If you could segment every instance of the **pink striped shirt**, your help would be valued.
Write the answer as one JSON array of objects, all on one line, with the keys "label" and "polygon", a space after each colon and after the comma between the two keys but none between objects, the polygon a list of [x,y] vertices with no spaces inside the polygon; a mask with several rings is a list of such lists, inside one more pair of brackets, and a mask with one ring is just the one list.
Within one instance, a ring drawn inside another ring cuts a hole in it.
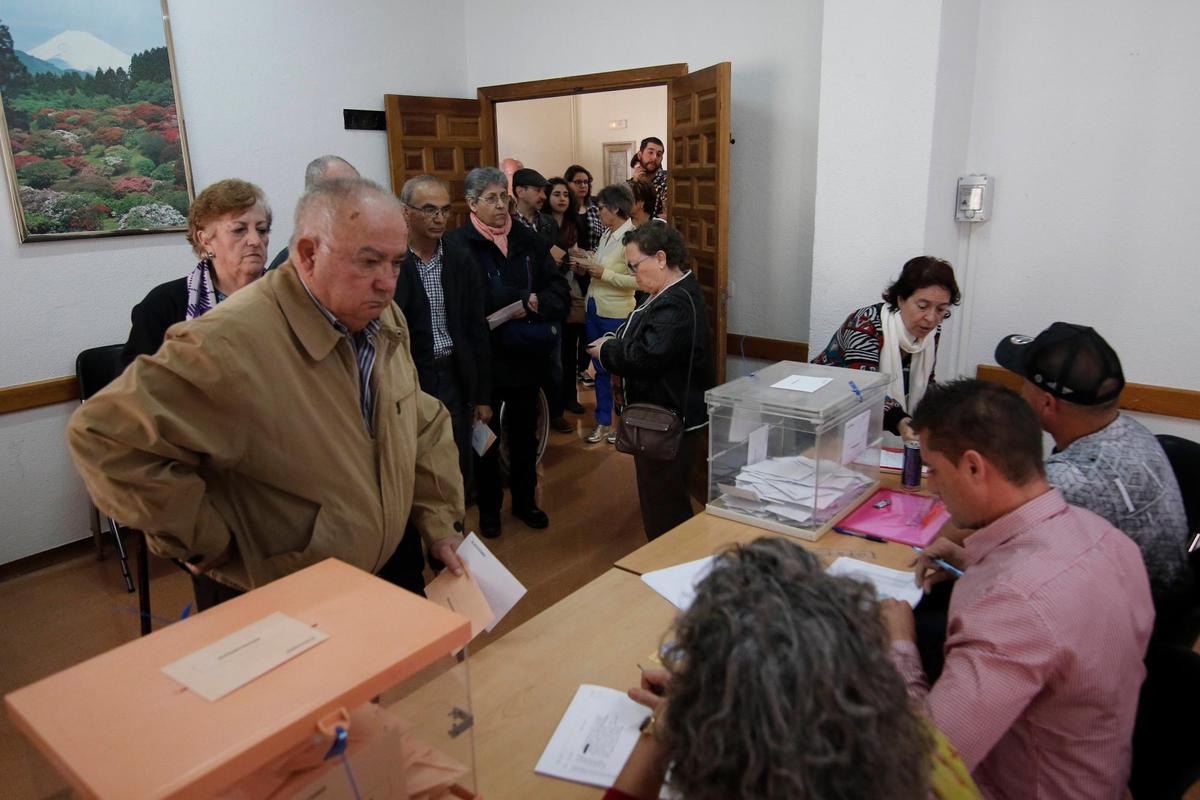
[{"label": "pink striped shirt", "polygon": [[944,672],[930,688],[913,642],[893,642],[892,654],[914,697],[927,703],[932,720],[959,750],[986,798],[1122,799],[1130,770],[1132,732],[1144,670],[1143,660],[1154,617],[1147,575],[1138,547],[1125,535],[1093,512],[1066,504],[1059,490],[1051,490],[974,533],[965,541],[967,570],[957,581],[950,600]]}]

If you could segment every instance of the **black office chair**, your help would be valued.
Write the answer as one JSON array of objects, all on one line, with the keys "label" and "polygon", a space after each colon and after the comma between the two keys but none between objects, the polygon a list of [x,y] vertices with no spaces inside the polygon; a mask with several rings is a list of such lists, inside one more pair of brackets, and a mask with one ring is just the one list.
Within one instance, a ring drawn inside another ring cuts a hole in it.
[{"label": "black office chair", "polygon": [[[1166,454],[1179,484],[1183,498],[1189,528],[1192,533],[1200,532],[1200,444],[1180,437],[1164,434],[1156,437]],[[1200,567],[1200,548],[1192,556],[1193,567]]]},{"label": "black office chair", "polygon": [[[81,398],[84,402],[121,374],[124,368],[120,358],[123,345],[117,344],[87,349],[81,352],[76,359],[76,372]],[[144,535],[135,530],[138,542],[138,582],[139,606],[141,614],[141,634],[145,635],[151,631],[150,603],[149,598],[148,551]],[[120,567],[127,591],[132,594],[135,590],[122,537],[122,527],[113,517],[106,517],[120,561]],[[91,510],[93,535],[97,537],[98,557],[103,558],[102,542],[99,538],[99,522],[97,509],[93,506]]]},{"label": "black office chair", "polygon": [[1133,759],[1129,788],[1135,800],[1179,800],[1200,777],[1200,754],[1191,738],[1183,734],[1200,714],[1200,654],[1187,647],[1152,645],[1146,659],[1147,677],[1141,689],[1133,739]]}]

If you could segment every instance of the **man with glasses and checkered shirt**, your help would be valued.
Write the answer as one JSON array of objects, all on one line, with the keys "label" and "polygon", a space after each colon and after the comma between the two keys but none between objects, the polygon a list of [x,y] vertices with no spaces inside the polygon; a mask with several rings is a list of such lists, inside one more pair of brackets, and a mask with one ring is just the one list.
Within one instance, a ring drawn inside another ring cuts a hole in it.
[{"label": "man with glasses and checkered shirt", "polygon": [[431,332],[428,357],[417,361],[421,390],[441,400],[450,413],[464,482],[469,497],[473,484],[471,431],[474,418],[487,423],[492,416],[491,400],[489,332],[484,311],[484,289],[477,271],[471,268],[468,254],[461,247],[442,241],[452,213],[448,183],[428,174],[409,179],[399,192],[409,230],[409,246],[402,270],[410,279],[397,282],[395,300],[407,317],[429,317]]}]

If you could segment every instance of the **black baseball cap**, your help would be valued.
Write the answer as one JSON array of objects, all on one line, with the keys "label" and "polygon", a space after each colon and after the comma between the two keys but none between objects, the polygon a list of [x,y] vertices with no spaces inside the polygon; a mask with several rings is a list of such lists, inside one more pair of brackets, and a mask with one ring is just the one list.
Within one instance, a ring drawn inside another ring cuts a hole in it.
[{"label": "black baseball cap", "polygon": [[1056,322],[1034,338],[1019,334],[1012,334],[1001,340],[995,350],[995,360],[1003,367],[1022,376],[1044,391],[1069,402],[1081,405],[1100,405],[1116,399],[1126,384],[1118,355],[1093,328],[1064,322]]},{"label": "black baseball cap", "polygon": [[512,178],[512,183],[513,187],[522,186],[545,187],[550,184],[545,177],[535,170],[528,168],[521,168],[514,172]]}]

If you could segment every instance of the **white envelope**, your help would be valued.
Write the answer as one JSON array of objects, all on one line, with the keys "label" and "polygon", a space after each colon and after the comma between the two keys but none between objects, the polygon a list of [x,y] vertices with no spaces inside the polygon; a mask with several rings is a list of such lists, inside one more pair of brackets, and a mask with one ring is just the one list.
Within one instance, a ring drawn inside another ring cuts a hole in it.
[{"label": "white envelope", "polygon": [[483,593],[495,615],[494,620],[484,628],[490,632],[526,593],[526,589],[499,560],[484,545],[475,533],[471,533],[460,546],[457,552],[459,557],[467,566]]}]

